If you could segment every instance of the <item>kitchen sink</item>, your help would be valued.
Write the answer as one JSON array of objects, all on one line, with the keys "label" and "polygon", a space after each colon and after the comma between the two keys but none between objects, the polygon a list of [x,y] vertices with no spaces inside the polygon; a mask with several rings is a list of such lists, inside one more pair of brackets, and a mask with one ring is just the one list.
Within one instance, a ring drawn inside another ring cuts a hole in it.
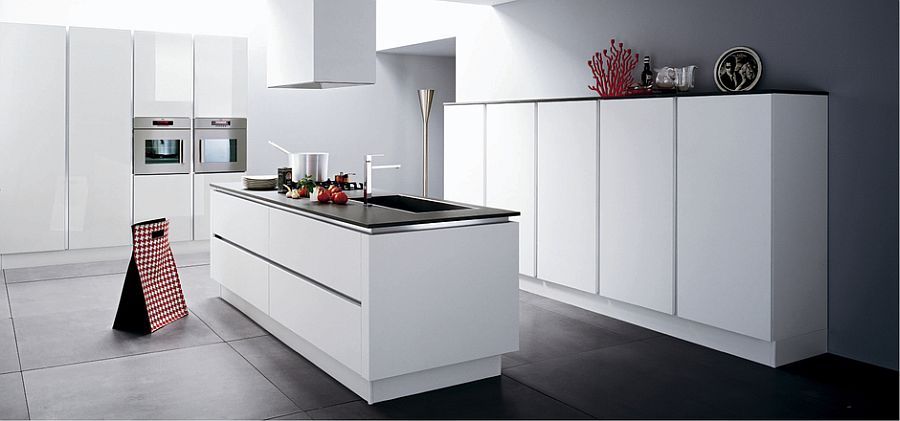
[{"label": "kitchen sink", "polygon": [[[386,195],[382,196],[369,197],[368,203],[384,207],[411,212],[418,213],[470,209],[467,207],[456,205],[434,200],[401,195]],[[363,198],[354,198],[353,201],[359,202],[363,202]]]}]

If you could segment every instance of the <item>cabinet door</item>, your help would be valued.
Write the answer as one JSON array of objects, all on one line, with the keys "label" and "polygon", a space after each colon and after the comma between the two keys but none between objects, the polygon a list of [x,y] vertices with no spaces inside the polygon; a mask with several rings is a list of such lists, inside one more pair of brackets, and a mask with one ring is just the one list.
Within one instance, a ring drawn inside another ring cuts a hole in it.
[{"label": "cabinet door", "polygon": [[444,199],[452,201],[477,205],[484,205],[484,153],[485,105],[451,105],[445,106],[444,117]]},{"label": "cabinet door", "polygon": [[597,293],[598,175],[598,101],[570,101],[538,103],[537,161],[537,278],[592,293]]},{"label": "cabinet door", "polygon": [[193,239],[196,241],[210,239],[210,183],[223,183],[240,182],[244,173],[211,173],[209,174],[193,174],[194,183],[193,190]]},{"label": "cabinet door", "polygon": [[132,132],[132,40],[131,31],[72,27],[69,31],[69,82],[68,87],[69,119],[69,249],[131,245],[132,202],[131,178],[132,170],[131,136]]},{"label": "cabinet door", "polygon": [[674,98],[656,99],[628,99],[600,102],[600,160],[599,293],[603,296],[670,314],[674,313],[674,176],[675,120]]},{"label": "cabinet door", "polygon": [[3,150],[0,154],[0,253],[13,253],[61,250],[65,249],[66,130],[66,28],[62,27],[0,23],[0,125],[3,131]]},{"label": "cabinet door", "polygon": [[269,286],[268,263],[222,240],[215,238],[210,243],[210,260],[215,263],[210,265],[210,277],[229,290],[242,298],[263,312],[269,315]]},{"label": "cabinet door", "polygon": [[134,31],[134,116],[139,117],[191,117],[193,109],[192,101],[193,93],[193,42],[190,34],[177,34]]},{"label": "cabinet door", "polygon": [[248,75],[248,50],[246,38],[241,38],[218,36],[197,35],[194,39],[194,116],[200,118],[247,117]]},{"label": "cabinet door", "polygon": [[505,104],[487,105],[486,116],[486,182],[485,193],[487,206],[518,211],[522,216],[510,219],[519,221],[519,273],[533,277],[535,276],[535,138],[535,103],[522,103],[520,104]]},{"label": "cabinet door", "polygon": [[677,314],[681,317],[765,340],[770,340],[771,318],[771,99],[766,94],[732,97],[678,98],[677,147]]},{"label": "cabinet door", "polygon": [[168,218],[170,222],[170,241],[190,241],[192,237],[191,189],[192,183],[191,174],[177,174],[173,175],[156,175],[134,176],[134,221],[137,222],[160,218]]}]

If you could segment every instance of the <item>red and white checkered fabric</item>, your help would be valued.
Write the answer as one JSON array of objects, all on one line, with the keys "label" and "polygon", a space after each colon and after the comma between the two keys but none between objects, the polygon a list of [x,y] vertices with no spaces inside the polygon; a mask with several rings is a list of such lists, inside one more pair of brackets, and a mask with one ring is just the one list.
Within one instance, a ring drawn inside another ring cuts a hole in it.
[{"label": "red and white checkered fabric", "polygon": [[[183,294],[174,259],[169,242],[169,224],[167,220],[145,224],[141,224],[133,226],[133,240],[134,244],[133,255],[139,274],[149,319],[151,333],[171,322],[187,315],[187,309]],[[163,230],[163,235],[153,238],[153,233]]]}]

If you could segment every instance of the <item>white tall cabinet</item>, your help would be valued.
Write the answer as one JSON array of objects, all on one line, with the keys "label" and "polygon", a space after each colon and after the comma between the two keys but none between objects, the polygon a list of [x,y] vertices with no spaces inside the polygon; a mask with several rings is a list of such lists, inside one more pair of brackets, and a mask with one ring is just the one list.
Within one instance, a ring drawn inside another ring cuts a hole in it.
[{"label": "white tall cabinet", "polygon": [[538,102],[537,126],[537,277],[546,280],[590,293],[597,293],[598,273],[597,256],[598,210],[598,191],[596,182],[598,175],[598,101]]},{"label": "white tall cabinet", "polygon": [[247,118],[248,96],[248,43],[246,38],[220,36],[196,35],[194,41],[194,116],[200,118],[220,118],[224,117]]},{"label": "white tall cabinet", "polygon": [[444,114],[444,199],[452,201],[484,206],[485,154],[485,105],[481,104],[474,105],[450,105],[445,107]]},{"label": "white tall cabinet", "polygon": [[134,221],[138,222],[160,218],[168,218],[170,223],[169,237],[171,241],[190,241],[192,237],[192,222],[193,218],[191,198],[192,178],[191,174],[172,174],[164,175],[134,176]]},{"label": "white tall cabinet", "polygon": [[519,274],[535,277],[535,237],[536,233],[535,206],[535,184],[530,181],[535,179],[535,119],[536,107],[535,103],[516,103],[512,104],[487,104],[485,172],[485,188],[486,206],[519,211],[522,215],[511,219],[519,222]]},{"label": "white tall cabinet", "polygon": [[122,30],[71,27],[69,31],[69,76],[68,93],[69,115],[68,121],[69,145],[69,248],[74,249],[130,245],[131,240],[132,206],[132,153],[131,149],[132,123],[132,37],[130,31]]},{"label": "white tall cabinet", "polygon": [[211,231],[210,220],[210,184],[217,183],[221,183],[240,182],[244,173],[198,173],[193,175],[193,240],[198,241],[209,240]]},{"label": "white tall cabinet", "polygon": [[658,98],[654,99],[625,99],[600,101],[600,132],[599,199],[600,213],[599,236],[599,293],[603,296],[670,314],[674,313],[675,145],[674,121],[675,117],[675,98]]},{"label": "white tall cabinet", "polygon": [[134,31],[134,117],[192,117],[193,107],[193,42],[191,34],[180,34]]},{"label": "white tall cabinet", "polygon": [[66,27],[0,23],[0,125],[3,129],[3,150],[0,154],[0,253],[16,253],[63,250],[65,246],[66,89]]},{"label": "white tall cabinet", "polygon": [[679,98],[678,129],[678,266],[677,313],[681,317],[767,341],[775,341],[809,335],[810,341],[824,341],[827,267],[827,97],[804,95],[751,95],[750,96]]}]

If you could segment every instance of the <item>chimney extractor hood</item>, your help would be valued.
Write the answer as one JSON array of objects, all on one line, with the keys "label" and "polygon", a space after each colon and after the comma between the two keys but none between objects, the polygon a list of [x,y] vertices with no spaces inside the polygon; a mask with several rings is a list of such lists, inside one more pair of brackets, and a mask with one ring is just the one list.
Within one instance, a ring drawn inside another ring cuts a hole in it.
[{"label": "chimney extractor hood", "polygon": [[375,0],[269,0],[268,38],[267,49],[267,87],[272,88],[320,89],[375,84]]}]

